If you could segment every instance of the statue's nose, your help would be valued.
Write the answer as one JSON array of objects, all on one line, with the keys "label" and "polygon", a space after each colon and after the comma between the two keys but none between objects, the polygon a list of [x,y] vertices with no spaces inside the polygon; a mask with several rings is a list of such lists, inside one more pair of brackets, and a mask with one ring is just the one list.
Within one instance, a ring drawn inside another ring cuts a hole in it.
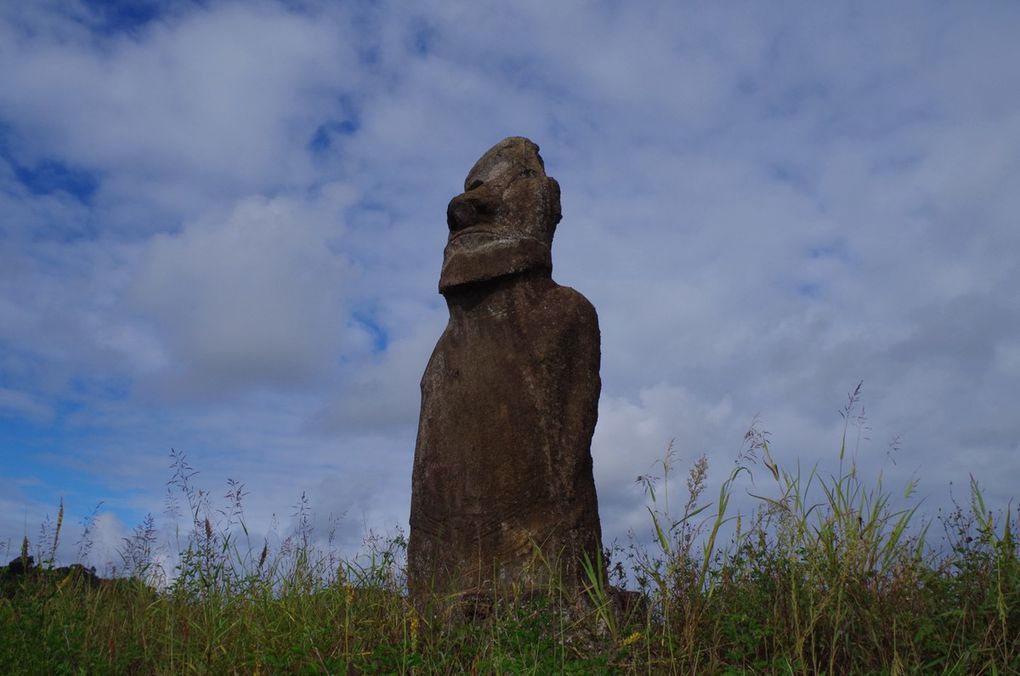
[{"label": "statue's nose", "polygon": [[450,231],[455,232],[482,223],[491,221],[495,212],[495,206],[489,197],[476,191],[465,192],[455,197],[450,201],[447,212],[447,220]]}]

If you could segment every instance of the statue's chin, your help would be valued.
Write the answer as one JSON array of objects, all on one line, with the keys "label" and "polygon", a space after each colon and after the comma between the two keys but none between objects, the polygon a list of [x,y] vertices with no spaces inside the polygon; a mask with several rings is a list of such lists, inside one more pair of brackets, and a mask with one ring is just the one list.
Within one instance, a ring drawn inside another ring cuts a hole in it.
[{"label": "statue's chin", "polygon": [[440,293],[447,294],[462,285],[485,281],[538,268],[551,269],[551,252],[548,244],[532,237],[497,237],[480,232],[465,234],[449,242],[444,252],[444,259],[439,286]]}]

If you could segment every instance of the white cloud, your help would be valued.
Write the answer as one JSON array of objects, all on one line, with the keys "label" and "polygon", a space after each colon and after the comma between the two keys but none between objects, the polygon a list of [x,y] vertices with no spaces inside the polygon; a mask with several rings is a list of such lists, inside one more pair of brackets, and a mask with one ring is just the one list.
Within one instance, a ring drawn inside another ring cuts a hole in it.
[{"label": "white cloud", "polygon": [[29,394],[6,388],[0,388],[0,415],[10,415],[23,416],[30,420],[43,423],[51,421],[54,417],[52,408],[35,397]]},{"label": "white cloud", "polygon": [[125,210],[123,228],[143,231],[147,226],[125,202],[142,202],[147,207],[193,217],[195,206],[215,204],[219,197],[280,186],[305,185],[317,179],[305,149],[319,125],[344,112],[338,98],[356,84],[356,40],[351,28],[328,14],[320,17],[292,13],[277,3],[221,3],[149,24],[139,36],[119,35],[100,42],[80,26],[69,34],[53,35],[44,29],[25,34],[6,24],[2,39],[7,44],[0,84],[0,113],[22,132],[14,150],[27,163],[54,156],[104,175],[99,200],[117,214]]},{"label": "white cloud", "polygon": [[328,372],[338,350],[343,350],[343,330],[346,323],[345,296],[349,279],[355,274],[348,259],[329,250],[329,240],[341,236],[343,211],[350,201],[350,191],[336,184],[324,188],[315,201],[255,197],[242,200],[222,220],[210,219],[189,224],[179,233],[153,236],[138,260],[130,295],[134,306],[154,327],[156,337],[165,345],[171,367],[181,369],[193,389],[267,385],[293,387]]}]

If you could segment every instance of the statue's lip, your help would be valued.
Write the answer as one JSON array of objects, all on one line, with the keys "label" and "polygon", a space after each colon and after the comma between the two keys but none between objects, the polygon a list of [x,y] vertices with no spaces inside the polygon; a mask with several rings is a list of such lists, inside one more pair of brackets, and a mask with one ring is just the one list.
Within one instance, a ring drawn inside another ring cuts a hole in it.
[{"label": "statue's lip", "polygon": [[467,227],[451,234],[449,241],[452,242],[463,236],[473,234],[481,234],[494,235],[498,234],[492,229],[492,226],[486,224]]}]

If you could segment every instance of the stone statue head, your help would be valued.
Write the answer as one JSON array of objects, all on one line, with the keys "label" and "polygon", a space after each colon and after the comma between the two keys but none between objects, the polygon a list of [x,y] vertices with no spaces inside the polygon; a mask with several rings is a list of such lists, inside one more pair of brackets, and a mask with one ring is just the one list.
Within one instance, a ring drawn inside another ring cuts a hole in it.
[{"label": "stone statue head", "polygon": [[461,286],[535,269],[551,270],[551,245],[555,229],[561,217],[559,184],[553,178],[546,176],[538,145],[523,137],[509,137],[492,147],[474,165],[465,179],[464,192],[450,200],[447,215],[449,233],[440,281],[440,293],[447,294]]}]

